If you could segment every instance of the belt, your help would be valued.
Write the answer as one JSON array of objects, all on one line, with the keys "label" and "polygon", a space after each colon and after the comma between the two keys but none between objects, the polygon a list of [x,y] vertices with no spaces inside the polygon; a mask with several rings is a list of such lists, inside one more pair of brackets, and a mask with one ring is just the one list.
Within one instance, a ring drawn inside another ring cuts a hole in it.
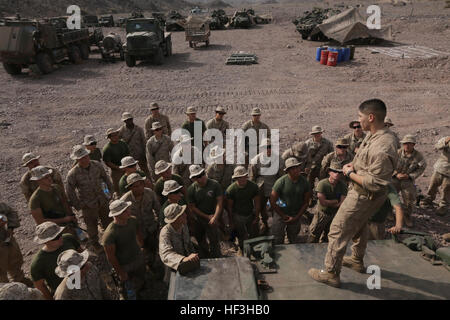
[{"label": "belt", "polygon": [[373,193],[375,192],[370,192],[361,187],[360,185],[354,182],[353,183],[353,188],[359,195],[363,195],[368,197],[369,199],[373,199],[386,193],[386,190],[379,192]]}]

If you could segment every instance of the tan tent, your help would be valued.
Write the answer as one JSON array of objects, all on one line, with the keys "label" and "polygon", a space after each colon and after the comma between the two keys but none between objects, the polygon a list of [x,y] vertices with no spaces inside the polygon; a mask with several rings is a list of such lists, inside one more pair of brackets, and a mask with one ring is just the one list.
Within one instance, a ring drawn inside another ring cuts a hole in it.
[{"label": "tan tent", "polygon": [[362,16],[356,8],[351,8],[341,13],[333,16],[325,20],[313,30],[312,35],[322,32],[328,38],[336,40],[342,44],[355,39],[366,38],[375,38],[388,40],[392,40],[392,26],[390,25],[383,27],[380,29],[369,29],[367,26],[367,19]]}]

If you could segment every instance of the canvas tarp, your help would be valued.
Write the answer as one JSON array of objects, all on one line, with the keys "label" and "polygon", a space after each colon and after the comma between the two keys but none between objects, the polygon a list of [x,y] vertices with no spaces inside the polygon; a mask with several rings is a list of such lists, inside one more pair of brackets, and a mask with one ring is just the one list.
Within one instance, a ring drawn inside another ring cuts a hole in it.
[{"label": "canvas tarp", "polygon": [[369,29],[367,26],[367,19],[362,16],[356,8],[351,8],[341,13],[333,16],[328,19],[324,20],[322,24],[318,25],[312,33],[312,35],[319,33],[320,31],[328,38],[336,40],[342,44],[352,40],[363,38],[375,38],[388,40],[392,40],[392,26],[390,25],[383,27],[380,29]]}]

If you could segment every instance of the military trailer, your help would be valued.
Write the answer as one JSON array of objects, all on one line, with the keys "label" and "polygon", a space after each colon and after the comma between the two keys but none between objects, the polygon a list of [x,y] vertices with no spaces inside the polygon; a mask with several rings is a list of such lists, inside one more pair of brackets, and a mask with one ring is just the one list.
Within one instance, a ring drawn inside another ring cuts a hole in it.
[{"label": "military trailer", "polygon": [[121,39],[119,35],[114,33],[111,33],[104,37],[103,41],[100,42],[100,49],[101,55],[103,60],[108,61],[115,61],[115,57],[118,53],[120,60],[124,61],[125,60],[124,55],[123,45]]},{"label": "military trailer", "polygon": [[187,20],[185,32],[186,41],[188,41],[191,48],[196,48],[198,43],[205,42],[205,46],[209,46],[209,40],[210,34],[209,23],[207,20],[197,17],[190,16]]},{"label": "military trailer", "polygon": [[111,15],[106,15],[101,17],[99,21],[99,22],[102,27],[113,27],[115,26],[113,16]]},{"label": "military trailer", "polygon": [[132,19],[128,20],[126,28],[126,43],[124,47],[125,60],[128,67],[134,67],[137,60],[153,60],[155,64],[159,65],[163,63],[163,58],[164,56],[168,57],[172,55],[172,46],[171,33],[166,33],[160,23],[160,21],[154,18],[142,18],[138,19]]},{"label": "military trailer", "polygon": [[89,33],[87,29],[83,28],[79,30],[71,30],[61,23],[64,18],[53,18],[46,22],[30,21],[6,21],[4,25],[0,26],[0,59],[5,69],[9,74],[14,75],[20,74],[22,69],[30,66],[36,64],[41,73],[47,74],[53,71],[53,64],[61,62],[67,58],[72,62],[76,64],[80,63],[83,59],[88,59],[90,51],[89,44]]}]

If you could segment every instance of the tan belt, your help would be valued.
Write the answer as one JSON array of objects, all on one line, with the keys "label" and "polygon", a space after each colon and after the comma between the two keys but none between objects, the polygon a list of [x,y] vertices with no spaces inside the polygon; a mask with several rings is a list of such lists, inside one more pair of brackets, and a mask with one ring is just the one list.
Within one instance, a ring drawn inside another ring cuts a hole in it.
[{"label": "tan belt", "polygon": [[371,200],[384,194],[386,194],[387,189],[384,191],[373,193],[375,192],[370,192],[361,187],[360,185],[354,182],[352,183],[353,187],[353,188],[358,194],[366,196]]}]

